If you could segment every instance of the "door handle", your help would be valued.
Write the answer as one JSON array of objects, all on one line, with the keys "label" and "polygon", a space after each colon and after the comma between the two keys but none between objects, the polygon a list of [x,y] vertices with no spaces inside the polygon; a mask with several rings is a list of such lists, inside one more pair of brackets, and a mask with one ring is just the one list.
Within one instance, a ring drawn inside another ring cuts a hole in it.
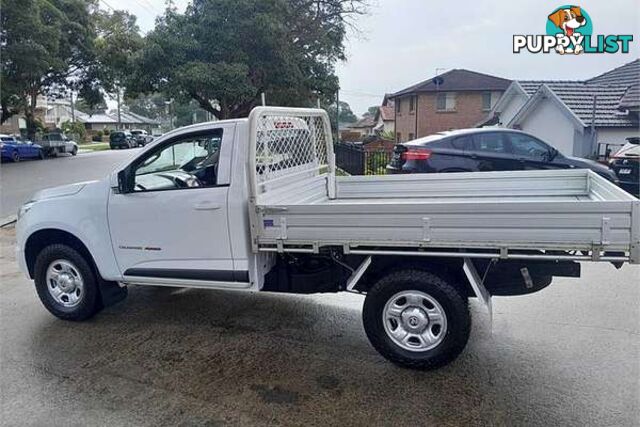
[{"label": "door handle", "polygon": [[221,206],[220,205],[210,201],[201,201],[203,202],[198,202],[193,205],[194,210],[216,210],[221,208]]}]

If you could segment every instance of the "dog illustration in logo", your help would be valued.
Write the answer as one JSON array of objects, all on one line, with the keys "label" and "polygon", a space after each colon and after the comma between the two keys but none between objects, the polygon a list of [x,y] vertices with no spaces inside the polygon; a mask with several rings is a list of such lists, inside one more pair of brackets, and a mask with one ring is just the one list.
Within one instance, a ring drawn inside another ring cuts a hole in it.
[{"label": "dog illustration in logo", "polygon": [[[582,14],[581,8],[577,6],[572,6],[565,9],[560,9],[549,15],[548,18],[554,25],[562,30],[564,36],[569,37],[573,36],[577,29],[587,24],[586,18]],[[580,45],[576,45],[573,49],[565,49],[563,45],[558,45],[555,50],[561,54],[574,52],[573,53],[578,54],[582,52],[584,48]],[[557,37],[561,37],[560,33]]]}]

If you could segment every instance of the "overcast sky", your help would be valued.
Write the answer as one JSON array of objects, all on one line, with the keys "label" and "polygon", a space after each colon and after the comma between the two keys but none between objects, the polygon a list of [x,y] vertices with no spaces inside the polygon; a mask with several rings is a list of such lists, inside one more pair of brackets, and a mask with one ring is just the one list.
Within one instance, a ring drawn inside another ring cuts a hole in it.
[{"label": "overcast sky", "polygon": [[[587,0],[576,3],[586,10],[592,20],[594,34],[633,34],[630,54],[583,54],[578,56],[550,54],[512,53],[512,39],[514,34],[544,34],[548,14],[564,2],[544,2],[537,0],[458,0],[454,2],[415,0],[372,0],[369,15],[356,19],[359,33],[350,35],[348,42],[348,60],[340,64],[337,70],[341,86],[340,99],[348,102],[356,114],[361,115],[369,106],[379,105],[385,93],[397,91],[418,82],[449,69],[464,68],[511,79],[553,79],[576,80],[591,77],[640,57],[640,0]],[[164,0],[100,0],[103,6],[129,10],[138,17],[138,22],[143,32],[152,29],[155,17],[164,10]],[[189,0],[175,0],[176,4],[182,11]]]}]

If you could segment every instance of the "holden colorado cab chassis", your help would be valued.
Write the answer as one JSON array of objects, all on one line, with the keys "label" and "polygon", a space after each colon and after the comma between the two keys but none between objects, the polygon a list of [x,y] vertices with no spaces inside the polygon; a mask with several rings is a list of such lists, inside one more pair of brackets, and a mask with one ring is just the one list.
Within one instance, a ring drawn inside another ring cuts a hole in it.
[{"label": "holden colorado cab chassis", "polygon": [[199,124],[172,131],[150,144],[127,163],[103,180],[42,190],[20,208],[17,226],[17,257],[23,271],[34,280],[39,297],[46,308],[61,319],[84,320],[125,296],[127,284],[299,293],[354,291],[366,295],[363,311],[364,328],[373,346],[385,357],[402,366],[424,369],[439,367],[453,360],[464,349],[470,333],[469,297],[478,298],[490,311],[492,295],[520,295],[539,291],[551,283],[553,276],[580,277],[580,261],[625,262],[640,263],[640,201],[588,170],[563,170],[379,176],[337,176],[328,116],[323,110],[257,107],[248,118]]}]

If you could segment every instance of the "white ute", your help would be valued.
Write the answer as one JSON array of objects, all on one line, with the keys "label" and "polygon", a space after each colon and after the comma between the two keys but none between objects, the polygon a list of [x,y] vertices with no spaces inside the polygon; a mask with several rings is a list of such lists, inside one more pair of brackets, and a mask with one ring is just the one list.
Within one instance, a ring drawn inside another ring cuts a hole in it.
[{"label": "white ute", "polygon": [[615,263],[640,263],[640,201],[589,170],[566,170],[375,176],[337,176],[328,116],[323,110],[259,107],[246,119],[205,123],[182,128],[161,136],[106,179],[40,191],[20,209],[17,227],[17,257],[24,272],[34,280],[39,297],[48,310],[62,319],[83,320],[125,297],[127,284],[300,293],[352,291],[366,295],[363,311],[364,328],[374,347],[386,358],[403,366],[427,370],[452,361],[465,347],[470,332],[469,297],[476,297],[490,310],[492,295],[521,295],[538,291],[550,284],[554,276],[580,277],[580,260]]}]

